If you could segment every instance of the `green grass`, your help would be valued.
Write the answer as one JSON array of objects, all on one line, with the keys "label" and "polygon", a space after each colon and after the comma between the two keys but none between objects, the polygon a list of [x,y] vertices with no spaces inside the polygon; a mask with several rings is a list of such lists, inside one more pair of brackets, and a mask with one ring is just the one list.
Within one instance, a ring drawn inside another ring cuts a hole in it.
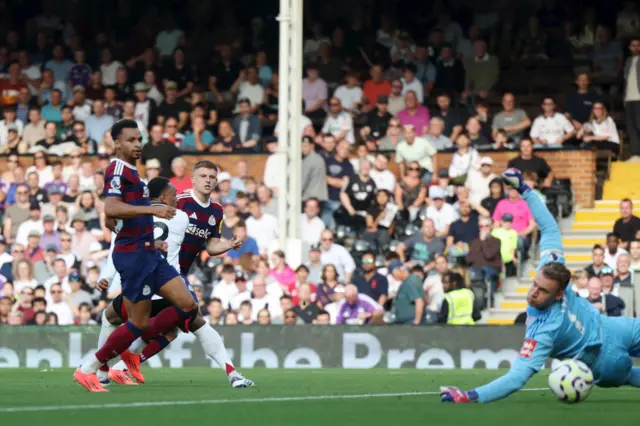
[{"label": "green grass", "polygon": [[[182,369],[145,369],[147,384],[125,387],[111,384],[109,393],[91,394],[72,381],[72,369],[40,371],[32,369],[0,369],[0,424],[34,426],[38,424],[99,426],[104,425],[202,425],[309,426],[314,425],[331,426],[346,425],[355,426],[390,425],[448,425],[495,426],[507,424],[536,426],[608,424],[635,425],[640,404],[640,393],[627,389],[594,389],[587,402],[574,405],[561,404],[548,390],[520,392],[503,401],[485,405],[474,404],[457,406],[440,403],[436,393],[441,385],[457,385],[464,388],[471,388],[497,377],[502,371],[471,370],[437,371],[404,369],[400,370],[343,370],[335,369],[313,370],[278,370],[256,369],[242,372],[258,383],[256,388],[230,389],[222,372],[214,369],[186,368]],[[7,412],[8,407],[58,407],[55,411]],[[540,374],[528,384],[527,388],[546,388],[546,374]],[[428,395],[366,397],[353,395],[395,394],[411,392],[434,392]],[[156,406],[104,407],[103,404],[126,404],[158,402]],[[282,400],[277,398],[316,397],[322,396],[332,399]],[[67,406],[94,406],[83,410]],[[180,401],[191,401],[190,405],[175,405]]]}]

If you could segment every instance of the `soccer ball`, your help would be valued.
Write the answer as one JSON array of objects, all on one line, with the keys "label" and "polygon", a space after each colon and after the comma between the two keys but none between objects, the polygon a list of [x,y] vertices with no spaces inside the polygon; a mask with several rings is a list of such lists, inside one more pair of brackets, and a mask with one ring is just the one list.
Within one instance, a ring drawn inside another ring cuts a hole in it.
[{"label": "soccer ball", "polygon": [[549,375],[548,382],[550,388],[560,401],[567,403],[575,403],[583,401],[588,397],[593,386],[593,374],[590,368],[586,364],[581,361],[575,360],[563,360],[554,367]]}]

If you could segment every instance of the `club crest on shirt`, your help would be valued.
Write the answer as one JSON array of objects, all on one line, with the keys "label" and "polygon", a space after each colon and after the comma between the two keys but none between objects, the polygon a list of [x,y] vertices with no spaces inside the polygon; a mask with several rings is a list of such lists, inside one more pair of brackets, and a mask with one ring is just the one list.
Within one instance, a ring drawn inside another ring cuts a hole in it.
[{"label": "club crest on shirt", "polygon": [[111,181],[111,189],[118,191],[121,189],[121,183],[120,176],[114,176]]},{"label": "club crest on shirt", "polygon": [[149,190],[147,186],[145,184],[143,191],[143,195],[145,198],[149,198]]},{"label": "club crest on shirt", "polygon": [[216,224],[216,220],[214,216],[212,214],[209,218],[208,223],[211,226],[215,226]]}]

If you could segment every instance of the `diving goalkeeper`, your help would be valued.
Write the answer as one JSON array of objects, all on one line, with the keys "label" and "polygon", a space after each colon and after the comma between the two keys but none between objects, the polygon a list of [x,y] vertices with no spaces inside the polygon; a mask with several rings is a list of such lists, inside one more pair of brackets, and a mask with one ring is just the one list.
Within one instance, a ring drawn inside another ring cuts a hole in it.
[{"label": "diving goalkeeper", "polygon": [[576,295],[568,285],[572,274],[566,267],[560,230],[555,220],[541,200],[524,182],[521,172],[516,169],[508,169],[501,174],[504,183],[518,191],[527,203],[541,232],[540,259],[536,275],[527,295],[528,304],[525,339],[518,357],[508,373],[488,384],[469,391],[463,391],[454,387],[441,387],[440,399],[444,402],[465,403],[472,402],[489,403],[504,398],[522,388],[532,376],[542,368],[548,358],[567,359],[575,358],[584,362],[593,370],[595,384],[602,387],[616,387],[626,385],[640,387],[640,367],[632,367],[632,357],[640,356],[640,321],[632,318],[603,316],[586,300]]}]

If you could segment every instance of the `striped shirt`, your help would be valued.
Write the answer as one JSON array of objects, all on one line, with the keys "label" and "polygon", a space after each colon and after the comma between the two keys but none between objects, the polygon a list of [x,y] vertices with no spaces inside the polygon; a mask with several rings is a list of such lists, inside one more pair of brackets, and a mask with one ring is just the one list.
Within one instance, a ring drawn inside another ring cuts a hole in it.
[{"label": "striped shirt", "polygon": [[220,204],[210,201],[205,204],[200,201],[193,195],[192,190],[178,195],[177,208],[185,212],[189,218],[189,224],[180,250],[179,261],[181,272],[186,275],[190,268],[196,258],[206,246],[207,242],[210,238],[221,238],[221,228],[223,221],[223,208]]},{"label": "striped shirt", "polygon": [[[105,173],[105,196],[112,196],[119,197],[123,202],[132,206],[150,206],[149,191],[147,187],[140,177],[135,167],[117,158],[112,160]],[[155,251],[154,240],[154,223],[152,215],[144,215],[129,219],[117,219],[117,235],[114,248],[114,253],[127,252],[137,252],[141,250]]]}]

